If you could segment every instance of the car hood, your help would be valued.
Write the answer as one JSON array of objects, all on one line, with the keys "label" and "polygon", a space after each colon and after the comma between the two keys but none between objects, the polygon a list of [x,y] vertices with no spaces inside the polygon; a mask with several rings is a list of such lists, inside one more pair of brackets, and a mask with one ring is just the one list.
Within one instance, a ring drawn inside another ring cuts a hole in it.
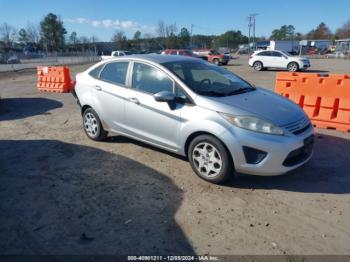
[{"label": "car hood", "polygon": [[289,57],[291,60],[310,60],[306,57],[298,56],[293,56]]},{"label": "car hood", "polygon": [[283,126],[300,119],[305,115],[302,109],[296,104],[285,98],[270,91],[258,87],[255,91],[224,97],[210,97],[198,96],[195,101],[197,105],[216,111],[234,115],[250,115],[258,117],[279,126]]}]

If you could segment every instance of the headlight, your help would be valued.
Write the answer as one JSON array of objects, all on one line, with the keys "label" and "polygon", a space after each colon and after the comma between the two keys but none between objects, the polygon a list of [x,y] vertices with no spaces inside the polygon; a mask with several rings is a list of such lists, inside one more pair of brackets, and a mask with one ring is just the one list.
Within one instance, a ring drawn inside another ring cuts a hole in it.
[{"label": "headlight", "polygon": [[220,113],[221,117],[222,116],[228,121],[232,124],[238,127],[246,129],[257,132],[265,133],[267,134],[282,135],[284,134],[283,129],[274,125],[270,123],[255,117],[249,116],[234,116],[223,113]]}]

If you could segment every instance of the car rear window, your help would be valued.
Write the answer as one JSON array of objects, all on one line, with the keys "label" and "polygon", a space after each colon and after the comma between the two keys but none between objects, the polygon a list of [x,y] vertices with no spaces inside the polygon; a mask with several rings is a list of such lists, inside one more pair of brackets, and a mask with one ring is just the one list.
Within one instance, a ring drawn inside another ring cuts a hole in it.
[{"label": "car rear window", "polygon": [[111,63],[108,63],[104,68],[100,74],[100,79],[111,83],[125,85],[126,80],[126,76],[129,62],[115,62]]},{"label": "car rear window", "polygon": [[89,75],[95,78],[99,78],[99,76],[100,72],[104,65],[101,65],[97,67],[89,72]]}]

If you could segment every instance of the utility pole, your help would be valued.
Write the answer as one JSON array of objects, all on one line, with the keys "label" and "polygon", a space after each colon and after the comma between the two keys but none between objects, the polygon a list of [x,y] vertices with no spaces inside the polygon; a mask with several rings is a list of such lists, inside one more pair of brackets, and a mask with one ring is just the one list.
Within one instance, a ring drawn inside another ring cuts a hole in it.
[{"label": "utility pole", "polygon": [[251,29],[253,34],[252,38],[253,46],[254,50],[256,47],[255,41],[256,41],[255,29],[256,27],[256,16],[259,14],[250,14],[248,17],[248,21],[249,37],[248,35],[249,53],[250,53],[251,49],[250,51],[251,34]]},{"label": "utility pole", "polygon": [[190,43],[192,49],[193,47],[193,37],[192,39],[193,34],[193,30],[194,24],[191,24],[191,32],[190,30],[191,34]]},{"label": "utility pole", "polygon": [[248,53],[250,53],[250,45],[251,33],[252,21],[252,17],[250,16],[248,16]]}]

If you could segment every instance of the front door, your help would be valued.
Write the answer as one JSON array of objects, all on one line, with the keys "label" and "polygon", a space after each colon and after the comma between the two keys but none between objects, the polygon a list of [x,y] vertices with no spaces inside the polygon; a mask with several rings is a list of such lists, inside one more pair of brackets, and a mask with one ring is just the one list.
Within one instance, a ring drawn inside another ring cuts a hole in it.
[{"label": "front door", "polygon": [[164,72],[160,69],[148,64],[138,62],[134,62],[131,80],[131,87],[128,91],[125,110],[126,127],[130,135],[147,142],[175,151],[179,148],[178,134],[181,123],[180,111],[184,105],[179,103],[157,102],[152,95],[161,91],[167,91],[174,92],[174,81]]}]

